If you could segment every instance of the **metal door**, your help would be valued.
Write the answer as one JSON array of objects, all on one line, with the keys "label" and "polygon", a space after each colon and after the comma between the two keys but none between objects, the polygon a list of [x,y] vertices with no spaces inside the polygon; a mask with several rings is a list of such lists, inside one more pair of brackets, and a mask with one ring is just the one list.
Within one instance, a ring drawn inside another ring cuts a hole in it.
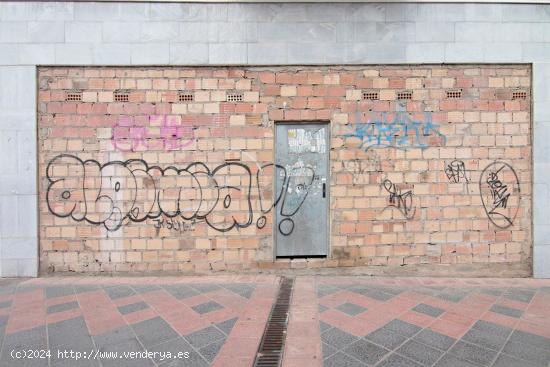
[{"label": "metal door", "polygon": [[328,249],[328,232],[329,184],[328,172],[330,144],[329,135],[329,125],[325,123],[318,123],[286,124],[276,124],[276,136],[275,157],[276,167],[275,192],[279,195],[274,217],[275,221],[273,226],[275,233],[276,256],[281,257],[306,256],[326,256]]}]

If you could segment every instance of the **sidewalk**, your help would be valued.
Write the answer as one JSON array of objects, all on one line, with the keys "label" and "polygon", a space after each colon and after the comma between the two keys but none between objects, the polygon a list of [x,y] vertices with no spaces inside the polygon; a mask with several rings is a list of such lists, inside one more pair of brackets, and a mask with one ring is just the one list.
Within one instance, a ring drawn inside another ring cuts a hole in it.
[{"label": "sidewalk", "polygon": [[[279,277],[267,275],[226,275],[191,277],[65,277],[24,280],[0,279],[0,336],[2,340],[0,366],[252,366],[270,312],[278,291]],[[550,362],[550,280],[512,279],[373,278],[369,277],[299,277],[295,280],[282,366],[407,366],[548,366]]]}]

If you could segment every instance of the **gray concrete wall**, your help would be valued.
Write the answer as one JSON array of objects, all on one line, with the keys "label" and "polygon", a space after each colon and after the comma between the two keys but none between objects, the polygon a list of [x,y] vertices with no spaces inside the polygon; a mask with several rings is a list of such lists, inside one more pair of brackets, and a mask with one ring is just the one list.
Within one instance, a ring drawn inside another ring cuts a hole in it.
[{"label": "gray concrete wall", "polygon": [[37,275],[35,138],[36,121],[35,106],[35,66],[47,64],[68,65],[104,65],[301,64],[484,63],[533,63],[534,107],[533,121],[534,155],[534,272],[536,277],[550,277],[550,189],[548,183],[550,176],[550,23],[550,5],[492,4],[243,4],[112,3],[0,3],[0,275],[5,276]]}]

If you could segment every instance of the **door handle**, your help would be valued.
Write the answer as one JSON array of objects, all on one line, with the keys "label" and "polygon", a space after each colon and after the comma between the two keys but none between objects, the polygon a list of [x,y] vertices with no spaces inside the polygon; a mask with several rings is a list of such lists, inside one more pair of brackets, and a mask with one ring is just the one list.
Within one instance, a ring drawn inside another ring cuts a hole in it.
[{"label": "door handle", "polygon": [[323,183],[322,192],[322,197],[325,198],[326,198],[326,183]]}]

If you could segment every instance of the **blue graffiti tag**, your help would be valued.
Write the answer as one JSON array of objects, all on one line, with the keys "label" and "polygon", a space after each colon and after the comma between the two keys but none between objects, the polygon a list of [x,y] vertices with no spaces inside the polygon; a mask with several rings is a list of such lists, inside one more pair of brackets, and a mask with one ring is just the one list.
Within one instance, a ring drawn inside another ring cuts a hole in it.
[{"label": "blue graffiti tag", "polygon": [[371,148],[376,147],[388,148],[391,147],[404,150],[414,148],[425,149],[429,147],[428,139],[432,136],[439,136],[441,139],[441,145],[445,145],[446,141],[446,137],[439,131],[439,125],[433,123],[431,113],[425,112],[425,122],[415,121],[411,119],[409,114],[405,112],[394,112],[392,121],[388,119],[388,112],[381,113],[381,118],[373,121],[369,120],[366,123],[362,122],[362,114],[357,112],[357,119],[358,123],[354,125],[354,130],[352,133],[344,134],[344,137],[353,137],[359,139],[361,142],[360,148],[366,151]]}]

